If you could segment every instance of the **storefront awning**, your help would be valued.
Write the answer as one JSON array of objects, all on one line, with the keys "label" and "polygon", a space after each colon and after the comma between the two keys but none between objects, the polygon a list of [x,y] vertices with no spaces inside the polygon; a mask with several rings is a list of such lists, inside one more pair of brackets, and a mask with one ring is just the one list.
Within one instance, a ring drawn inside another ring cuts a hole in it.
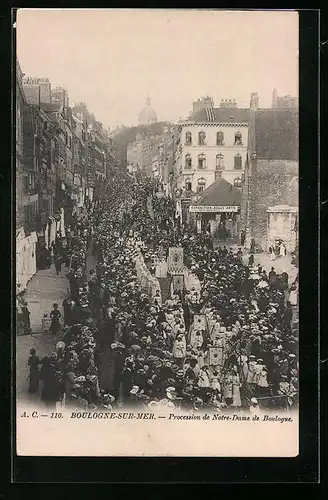
[{"label": "storefront awning", "polygon": [[190,206],[190,212],[238,212],[241,204],[241,192],[226,180],[222,178],[220,178],[209,186],[202,194],[196,203]]}]

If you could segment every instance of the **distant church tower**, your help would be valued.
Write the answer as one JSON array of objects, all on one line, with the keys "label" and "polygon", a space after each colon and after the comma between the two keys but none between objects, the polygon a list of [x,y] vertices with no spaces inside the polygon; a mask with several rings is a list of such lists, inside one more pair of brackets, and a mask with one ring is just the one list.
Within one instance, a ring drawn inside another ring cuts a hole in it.
[{"label": "distant church tower", "polygon": [[145,107],[142,108],[138,115],[138,124],[141,125],[147,125],[152,124],[157,122],[157,115],[154,109],[152,108],[151,104],[151,100],[148,95],[145,102]]}]

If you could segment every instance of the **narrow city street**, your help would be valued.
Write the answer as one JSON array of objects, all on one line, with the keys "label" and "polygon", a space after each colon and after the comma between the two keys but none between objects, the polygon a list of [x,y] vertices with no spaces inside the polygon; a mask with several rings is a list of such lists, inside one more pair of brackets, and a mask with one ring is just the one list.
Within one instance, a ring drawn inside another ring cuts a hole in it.
[{"label": "narrow city street", "polygon": [[53,264],[50,269],[40,270],[35,275],[30,281],[27,286],[25,297],[31,316],[30,315],[32,333],[29,335],[24,335],[16,336],[16,384],[17,398],[27,392],[29,369],[27,363],[30,349],[35,348],[37,356],[41,358],[52,353],[60,337],[60,333],[58,336],[42,331],[42,319],[45,314],[50,315],[54,303],[58,303],[60,311],[63,317],[62,301],[68,296],[68,281],[66,277],[68,269],[63,266],[60,275],[56,274],[55,266]]}]

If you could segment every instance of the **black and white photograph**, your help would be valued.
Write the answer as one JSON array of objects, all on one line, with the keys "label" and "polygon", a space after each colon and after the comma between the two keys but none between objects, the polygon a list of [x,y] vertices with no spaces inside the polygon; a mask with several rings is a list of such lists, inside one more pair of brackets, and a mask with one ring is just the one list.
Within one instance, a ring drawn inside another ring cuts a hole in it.
[{"label": "black and white photograph", "polygon": [[147,456],[249,456],[290,457],[298,455],[299,344],[298,303],[299,80],[298,13],[291,11],[256,11],[163,9],[18,9],[16,27],[15,109],[16,241],[16,361],[17,451],[18,455]]}]

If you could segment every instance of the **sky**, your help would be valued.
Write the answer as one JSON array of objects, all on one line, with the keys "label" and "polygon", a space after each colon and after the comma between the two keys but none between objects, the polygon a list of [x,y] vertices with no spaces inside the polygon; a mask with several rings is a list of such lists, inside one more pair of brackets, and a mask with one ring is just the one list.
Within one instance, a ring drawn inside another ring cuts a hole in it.
[{"label": "sky", "polygon": [[113,128],[123,124],[128,126],[137,124],[137,116],[148,94],[160,121],[176,121],[180,118],[186,118],[192,109],[192,102],[205,95],[211,95],[218,107],[221,98],[235,98],[239,107],[248,107],[251,92],[259,92],[259,107],[271,107],[272,92],[275,87],[279,95],[298,96],[298,13],[290,11],[228,11],[151,9],[18,9],[16,27],[18,60],[25,76],[49,78],[53,87],[62,86],[67,89],[71,104],[82,101],[86,103],[90,111],[107,127]]}]

